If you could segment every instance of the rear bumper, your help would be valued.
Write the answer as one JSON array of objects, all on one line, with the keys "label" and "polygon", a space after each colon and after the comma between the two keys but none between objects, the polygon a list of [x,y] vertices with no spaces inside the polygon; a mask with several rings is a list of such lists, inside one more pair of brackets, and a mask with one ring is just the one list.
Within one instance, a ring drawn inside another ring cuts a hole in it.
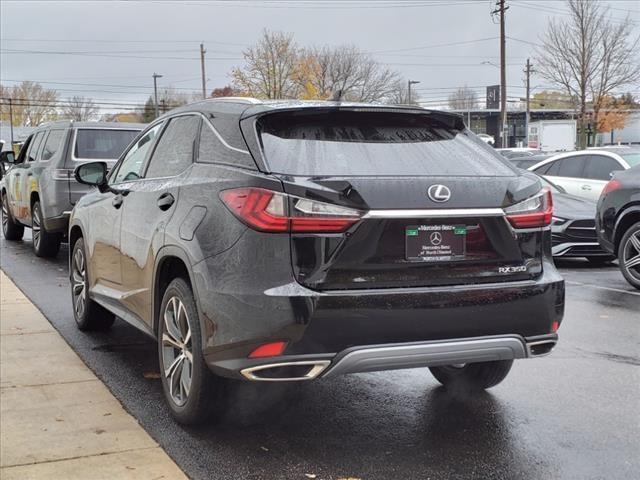
[{"label": "rear bumper", "polygon": [[302,381],[317,378],[329,378],[345,374],[423,367],[529,358],[549,354],[559,339],[555,333],[543,336],[528,338],[516,335],[495,336],[404,344],[392,344],[350,348],[334,355],[281,356],[259,361],[247,359],[222,362],[217,367],[230,372],[239,372],[245,380],[258,381]]},{"label": "rear bumper", "polygon": [[[445,350],[444,363],[467,363],[497,359],[528,357],[526,343],[552,334],[561,322],[564,314],[564,282],[551,262],[545,259],[543,274],[535,280],[461,286],[318,292],[293,283],[261,291],[241,292],[237,282],[232,293],[222,293],[209,290],[207,295],[198,295],[204,326],[204,354],[206,362],[215,373],[232,378],[247,379],[241,372],[245,369],[277,362],[322,361],[331,363],[319,371],[327,375],[335,366],[335,361],[355,349],[369,349],[384,345],[410,346],[420,344],[444,343],[448,348],[461,339],[509,338],[508,345],[514,345],[513,338],[519,339],[520,348],[511,346],[511,354],[500,356],[504,346],[485,352],[478,346],[488,343],[473,344],[472,353],[462,349],[461,357],[449,356],[459,350]],[[444,347],[428,347],[428,351],[394,350],[393,355],[402,353],[395,363],[382,358],[380,367],[384,369],[431,365],[438,357],[435,353]],[[283,340],[289,343],[282,358],[248,359],[249,354],[260,344]],[[205,278],[196,272],[196,279]]]}]

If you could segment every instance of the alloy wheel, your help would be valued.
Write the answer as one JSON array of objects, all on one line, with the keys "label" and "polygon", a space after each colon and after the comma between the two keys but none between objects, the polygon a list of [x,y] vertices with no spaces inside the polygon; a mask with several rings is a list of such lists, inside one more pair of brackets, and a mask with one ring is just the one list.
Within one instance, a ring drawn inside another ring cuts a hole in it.
[{"label": "alloy wheel", "polygon": [[623,248],[623,253],[622,257],[623,263],[623,268],[632,276],[640,280],[640,229],[630,235]]},{"label": "alloy wheel", "polygon": [[40,208],[38,202],[34,206],[32,218],[32,232],[34,245],[37,251],[38,247],[39,249],[41,238],[41,227]]},{"label": "alloy wheel", "polygon": [[191,342],[191,333],[187,311],[182,301],[176,295],[168,300],[163,314],[162,351],[163,373],[167,382],[171,398],[176,405],[183,406],[187,401],[191,386],[193,370],[193,358]]},{"label": "alloy wheel", "polygon": [[84,254],[82,248],[77,248],[73,256],[72,275],[72,289],[74,308],[76,314],[76,318],[82,318],[85,310],[86,284],[86,272]]},{"label": "alloy wheel", "polygon": [[1,217],[3,233],[6,235],[9,219],[9,215],[7,203],[6,196],[2,196],[1,209]]}]

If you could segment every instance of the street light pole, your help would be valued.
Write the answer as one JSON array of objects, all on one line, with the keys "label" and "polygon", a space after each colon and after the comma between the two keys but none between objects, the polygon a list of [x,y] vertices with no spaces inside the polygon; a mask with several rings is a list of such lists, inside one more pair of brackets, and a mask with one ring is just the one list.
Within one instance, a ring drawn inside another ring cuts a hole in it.
[{"label": "street light pole", "polygon": [[154,90],[155,112],[155,117],[156,119],[159,115],[158,99],[157,92],[157,78],[161,78],[164,76],[163,75],[154,72],[153,74]]},{"label": "street light pole", "polygon": [[407,104],[411,104],[412,103],[411,90],[411,86],[420,83],[420,81],[408,80],[408,85]]},{"label": "street light pole", "polygon": [[526,146],[528,146],[529,131],[528,129],[530,121],[530,78],[532,71],[532,67],[530,63],[530,59],[528,57],[525,70],[526,78],[526,105],[525,128],[525,132]]}]

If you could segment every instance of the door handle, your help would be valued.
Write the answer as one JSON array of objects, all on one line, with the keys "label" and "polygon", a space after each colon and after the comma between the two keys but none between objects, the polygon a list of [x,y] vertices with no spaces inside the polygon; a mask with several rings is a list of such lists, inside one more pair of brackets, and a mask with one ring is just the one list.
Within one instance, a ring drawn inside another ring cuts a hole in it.
[{"label": "door handle", "polygon": [[158,198],[157,203],[158,206],[161,210],[165,211],[169,209],[174,203],[175,199],[173,195],[169,193],[164,193]]},{"label": "door handle", "polygon": [[15,175],[13,176],[17,177],[21,176],[21,174],[17,172],[13,174]]},{"label": "door handle", "polygon": [[33,176],[33,174],[34,173],[31,172],[27,173],[27,176]]},{"label": "door handle", "polygon": [[582,185],[581,189],[584,190],[590,190],[592,189],[590,185]]},{"label": "door handle", "polygon": [[123,202],[123,199],[122,195],[116,195],[112,201],[112,204],[114,208],[119,209],[121,206]]}]

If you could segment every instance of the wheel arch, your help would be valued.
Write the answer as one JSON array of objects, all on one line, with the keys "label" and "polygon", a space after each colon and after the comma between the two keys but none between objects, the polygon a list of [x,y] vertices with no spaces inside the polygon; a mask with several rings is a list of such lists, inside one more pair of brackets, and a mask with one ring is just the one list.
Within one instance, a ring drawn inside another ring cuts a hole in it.
[{"label": "wheel arch", "polygon": [[188,255],[180,248],[176,246],[165,246],[160,250],[156,256],[153,278],[152,303],[152,331],[157,337],[159,322],[159,313],[163,295],[168,285],[172,279],[179,277],[184,278],[189,284],[193,293],[198,313],[200,313],[200,304],[196,286],[190,261]]},{"label": "wheel arch", "polygon": [[617,256],[620,242],[626,231],[630,226],[640,221],[640,205],[633,205],[629,207],[626,207],[619,215],[615,223],[613,240],[614,248],[614,254]]}]

